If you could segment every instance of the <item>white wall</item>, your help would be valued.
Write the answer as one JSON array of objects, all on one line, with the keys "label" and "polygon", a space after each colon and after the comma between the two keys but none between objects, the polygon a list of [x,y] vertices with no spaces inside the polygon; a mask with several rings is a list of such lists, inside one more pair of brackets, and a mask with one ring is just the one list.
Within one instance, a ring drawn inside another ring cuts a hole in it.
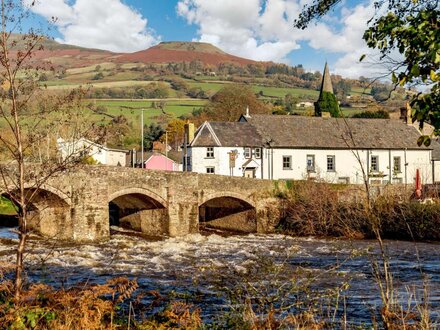
[{"label": "white wall", "polygon": [[436,182],[440,182],[440,160],[435,160],[434,162],[433,160],[434,168],[434,181]]},{"label": "white wall", "polygon": [[[243,176],[243,172],[242,165],[249,160],[244,157],[244,147],[214,147],[214,158],[206,158],[207,147],[192,147],[188,149],[188,154],[191,158],[191,165],[189,169],[191,171],[199,173],[206,173],[206,167],[215,167],[215,174],[231,176],[231,170],[229,166],[229,153],[232,151],[237,150],[237,157],[235,162],[235,166],[232,170],[232,175],[240,177]],[[256,178],[262,178],[261,171],[261,159],[256,159],[253,157],[258,167],[256,170]]]},{"label": "white wall", "polygon": [[103,146],[96,144],[92,143],[85,139],[80,139],[74,142],[70,142],[58,141],[58,146],[61,153],[62,158],[65,159],[68,157],[80,157],[82,152],[85,152],[91,157],[99,164],[114,166],[120,165],[121,166],[126,166],[126,152],[117,150],[109,149]]},{"label": "white wall", "polygon": [[[332,183],[348,182],[354,184],[363,184],[362,166],[369,175],[371,183],[404,183],[413,184],[416,172],[419,169],[423,183],[432,183],[432,177],[431,150],[365,150],[353,151],[349,150],[299,149],[263,149],[262,159],[263,163],[261,167],[261,160],[257,159],[259,166],[256,172],[256,177],[260,179],[263,168],[263,179],[287,179],[302,180],[310,177],[323,180]],[[188,149],[188,153],[191,157],[191,171],[201,173],[206,173],[206,167],[215,167],[215,174],[230,175],[228,151],[238,150],[238,157],[233,172],[233,176],[243,176],[242,164],[248,160],[244,158],[244,148],[214,147],[214,159],[206,158],[206,147],[193,147]],[[315,155],[315,172],[307,172],[307,155]],[[368,173],[372,155],[378,157],[379,171]],[[335,156],[335,171],[327,171],[327,155]],[[283,156],[292,156],[292,169],[283,170]],[[400,157],[401,163],[401,170],[398,174],[394,169],[394,157]],[[440,162],[438,162],[436,180],[440,181]]]},{"label": "white wall", "polygon": [[[432,170],[429,150],[381,150],[345,150],[301,149],[271,149],[264,152],[264,162],[272,164],[271,160],[273,156],[273,170],[270,170],[271,165],[265,166],[265,178],[282,179],[294,179],[298,180],[310,177],[324,180],[333,183],[344,182],[343,178],[349,178],[349,183],[359,184],[363,183],[362,166],[367,173],[371,166],[371,156],[377,156],[379,161],[379,170],[375,172],[371,172],[370,181],[385,183],[391,182],[396,183],[413,183],[416,173],[416,169],[419,169],[423,183],[432,183]],[[315,155],[315,172],[308,173],[306,161],[307,155]],[[283,170],[283,165],[282,160],[283,156],[292,156],[292,170]],[[327,155],[335,156],[335,171],[327,171]],[[395,172],[393,163],[394,157],[400,157],[401,161],[401,170],[399,173]],[[408,165],[405,167],[405,158]]]},{"label": "white wall", "polygon": [[104,147],[96,145],[88,145],[87,147],[89,151],[89,155],[100,164],[112,166],[117,166],[119,165],[125,167],[126,165],[126,153],[122,151],[108,149]]},{"label": "white wall", "polygon": [[106,151],[107,156],[105,164],[113,166],[119,166],[117,165],[124,167],[126,166],[127,156],[126,158],[127,153],[122,151],[113,150],[110,150]]}]

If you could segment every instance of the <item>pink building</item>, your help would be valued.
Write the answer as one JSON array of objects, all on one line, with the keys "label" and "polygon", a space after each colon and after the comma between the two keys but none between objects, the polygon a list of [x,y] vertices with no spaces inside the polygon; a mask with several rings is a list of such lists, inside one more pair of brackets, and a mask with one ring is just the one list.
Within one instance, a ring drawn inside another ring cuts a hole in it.
[{"label": "pink building", "polygon": [[179,164],[171,159],[160,153],[156,152],[155,151],[145,162],[145,168],[148,169],[156,170],[171,171],[179,171]]}]

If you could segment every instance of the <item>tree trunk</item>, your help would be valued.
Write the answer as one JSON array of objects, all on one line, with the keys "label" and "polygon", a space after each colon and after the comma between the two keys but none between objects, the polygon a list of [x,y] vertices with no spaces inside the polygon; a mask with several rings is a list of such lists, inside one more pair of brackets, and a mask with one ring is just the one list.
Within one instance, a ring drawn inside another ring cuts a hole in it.
[{"label": "tree trunk", "polygon": [[20,299],[23,283],[23,268],[24,270],[23,261],[23,257],[24,255],[27,236],[27,233],[23,232],[21,228],[23,223],[25,224],[26,220],[22,218],[20,221],[19,238],[19,243],[17,248],[15,276],[14,294],[14,298],[17,303]]}]

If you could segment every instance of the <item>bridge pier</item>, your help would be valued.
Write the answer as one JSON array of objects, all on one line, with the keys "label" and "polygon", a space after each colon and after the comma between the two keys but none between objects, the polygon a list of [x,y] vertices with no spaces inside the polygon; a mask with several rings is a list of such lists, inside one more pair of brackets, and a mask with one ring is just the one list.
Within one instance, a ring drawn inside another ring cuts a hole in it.
[{"label": "bridge pier", "polygon": [[73,224],[71,218],[71,211],[69,207],[46,207],[44,208],[32,210],[28,212],[28,228],[33,231],[37,232],[46,237],[59,240],[69,240],[73,239],[73,231],[74,233]]},{"label": "bridge pier", "polygon": [[169,224],[169,236],[174,237],[181,236],[194,233],[198,233],[199,231],[198,227],[199,219],[198,207],[197,203],[171,203],[168,208]]}]

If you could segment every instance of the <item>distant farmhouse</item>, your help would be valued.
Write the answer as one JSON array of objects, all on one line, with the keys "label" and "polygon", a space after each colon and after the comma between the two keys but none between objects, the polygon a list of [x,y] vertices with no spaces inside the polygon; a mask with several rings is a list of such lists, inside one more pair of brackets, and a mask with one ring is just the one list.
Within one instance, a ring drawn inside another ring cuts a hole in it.
[{"label": "distant farmhouse", "polygon": [[[332,118],[329,113],[319,111],[315,117],[264,115],[253,115],[248,112],[240,118],[238,122],[206,122],[197,130],[187,146],[187,170],[195,172],[266,179],[317,179],[333,183],[347,183],[360,184],[364,182],[364,174],[368,181],[374,184],[412,183],[418,169],[425,184],[440,180],[440,161],[434,161],[431,147],[419,147],[416,142],[421,133],[412,125],[399,120],[378,119]],[[327,65],[326,65],[320,94],[333,92]]]},{"label": "distant farmhouse", "polygon": [[74,158],[89,157],[93,159],[96,163],[105,165],[116,166],[121,166],[125,167],[127,164],[127,156],[130,152],[128,150],[114,149],[107,147],[84,138],[81,138],[75,141],[67,141],[61,138],[57,140],[58,149],[63,160],[67,158]]}]

